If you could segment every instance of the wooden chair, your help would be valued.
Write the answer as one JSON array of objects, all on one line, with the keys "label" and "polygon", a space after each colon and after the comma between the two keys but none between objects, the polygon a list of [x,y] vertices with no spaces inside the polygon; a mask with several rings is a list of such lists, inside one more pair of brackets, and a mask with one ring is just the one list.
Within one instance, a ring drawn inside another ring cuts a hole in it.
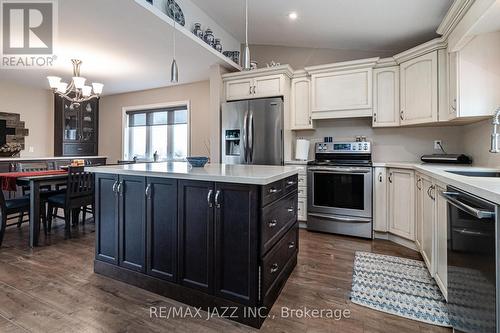
[{"label": "wooden chair", "polygon": [[73,218],[73,224],[77,223],[79,214],[82,209],[84,209],[84,219],[85,217],[85,207],[92,205],[93,207],[94,197],[94,178],[92,173],[85,172],[83,167],[69,167],[68,172],[67,188],[65,193],[58,194],[48,197],[48,228],[50,231],[52,221],[54,208],[62,208],[64,211],[64,216],[66,231],[66,238],[71,238],[71,221]]},{"label": "wooden chair", "polygon": [[[28,197],[24,197],[9,199],[6,200],[3,191],[0,191],[0,212],[1,216],[0,221],[0,247],[4,237],[5,231],[7,227],[19,225],[19,221],[26,222],[21,220],[25,213],[29,215],[30,202]],[[44,228],[44,233],[47,234],[47,222],[46,218],[45,209],[41,208],[41,215]],[[14,223],[7,224],[8,221],[13,219],[19,220]]]}]

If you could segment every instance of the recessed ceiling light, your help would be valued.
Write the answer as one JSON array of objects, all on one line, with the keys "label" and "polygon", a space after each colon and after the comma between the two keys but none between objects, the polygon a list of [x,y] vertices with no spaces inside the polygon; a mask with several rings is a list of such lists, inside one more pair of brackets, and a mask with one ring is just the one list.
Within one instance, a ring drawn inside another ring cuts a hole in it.
[{"label": "recessed ceiling light", "polygon": [[296,12],[293,12],[289,13],[289,19],[294,20],[296,20],[298,18],[298,14]]}]

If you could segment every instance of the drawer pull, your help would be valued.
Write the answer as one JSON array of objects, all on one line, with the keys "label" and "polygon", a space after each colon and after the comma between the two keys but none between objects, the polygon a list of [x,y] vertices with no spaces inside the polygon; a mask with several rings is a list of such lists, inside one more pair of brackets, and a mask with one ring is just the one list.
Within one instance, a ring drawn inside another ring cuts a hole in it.
[{"label": "drawer pull", "polygon": [[294,181],[288,181],[287,184],[289,186],[295,185],[297,183]]},{"label": "drawer pull", "polygon": [[289,208],[286,210],[290,213],[294,213],[295,209],[294,211],[294,208]]},{"label": "drawer pull", "polygon": [[275,263],[271,266],[270,273],[272,274],[276,273],[278,271],[279,267],[277,263]]},{"label": "drawer pull", "polygon": [[274,194],[279,192],[282,191],[275,188],[271,188],[271,190],[270,188],[268,192],[271,194]]},{"label": "drawer pull", "polygon": [[268,223],[268,225],[271,229],[272,228],[276,227],[277,223],[277,221],[278,220],[274,219],[272,220]]},{"label": "drawer pull", "polygon": [[291,241],[293,242],[289,242],[288,247],[290,249],[294,248],[295,246],[295,242]]}]

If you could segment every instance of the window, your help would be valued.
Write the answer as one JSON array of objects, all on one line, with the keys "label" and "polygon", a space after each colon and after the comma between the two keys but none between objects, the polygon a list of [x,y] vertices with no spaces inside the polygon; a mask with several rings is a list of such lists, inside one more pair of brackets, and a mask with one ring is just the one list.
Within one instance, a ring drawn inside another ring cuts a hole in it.
[{"label": "window", "polygon": [[184,160],[188,153],[188,109],[187,105],[181,105],[183,106],[126,111],[127,127],[125,130],[125,140],[124,159],[130,160],[136,157],[141,161],[153,160],[154,153],[157,152],[159,160],[166,161]]}]

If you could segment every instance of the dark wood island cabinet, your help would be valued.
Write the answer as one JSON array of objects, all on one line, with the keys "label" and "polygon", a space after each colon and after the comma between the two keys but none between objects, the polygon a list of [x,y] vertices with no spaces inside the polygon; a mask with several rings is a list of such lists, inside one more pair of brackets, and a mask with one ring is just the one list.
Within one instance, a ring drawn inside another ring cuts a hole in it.
[{"label": "dark wood island cabinet", "polygon": [[99,173],[100,168],[90,168],[96,175],[96,243],[95,272],[111,277],[211,312],[216,310],[220,315],[226,308],[235,309],[237,318],[230,318],[254,327],[260,327],[296,264],[298,248],[297,199],[297,175],[288,173],[281,179],[265,185],[219,181],[157,177],[145,175]]}]

